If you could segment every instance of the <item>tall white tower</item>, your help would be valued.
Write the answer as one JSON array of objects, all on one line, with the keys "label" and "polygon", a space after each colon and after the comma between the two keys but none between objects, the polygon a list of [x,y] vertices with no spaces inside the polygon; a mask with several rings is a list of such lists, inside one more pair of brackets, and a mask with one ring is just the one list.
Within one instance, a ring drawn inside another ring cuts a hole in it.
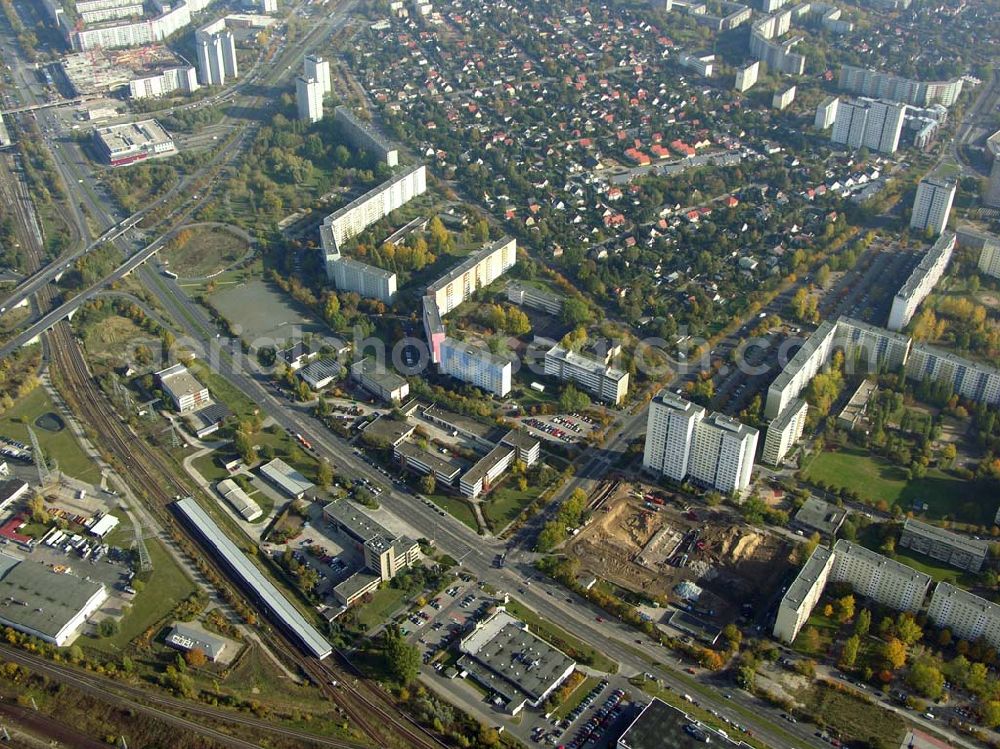
[{"label": "tall white tower", "polygon": [[314,79],[300,76],[296,78],[296,100],[299,119],[313,123],[322,119],[323,114],[322,99],[320,83]]},{"label": "tall white tower", "polygon": [[332,92],[330,69],[330,63],[321,56],[315,55],[309,55],[304,58],[304,78],[316,80],[320,86],[320,94],[321,98],[325,97]]}]

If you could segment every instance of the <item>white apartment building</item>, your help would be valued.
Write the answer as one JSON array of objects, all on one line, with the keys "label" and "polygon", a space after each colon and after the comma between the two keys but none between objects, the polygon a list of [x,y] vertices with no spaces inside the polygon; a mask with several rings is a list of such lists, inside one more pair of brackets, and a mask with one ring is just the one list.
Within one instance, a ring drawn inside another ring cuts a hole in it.
[{"label": "white apartment building", "polygon": [[330,69],[330,63],[321,56],[313,54],[307,55],[304,59],[304,70],[303,77],[314,80],[318,83],[320,91],[320,97],[321,99],[332,93]]},{"label": "white apartment building", "polygon": [[932,595],[927,614],[928,618],[935,626],[948,629],[956,640],[961,639],[971,642],[983,637],[993,648],[1000,647],[1000,605],[989,601],[945,582],[939,582]]},{"label": "white apartment building", "polygon": [[920,381],[925,380],[948,383],[956,395],[975,401],[995,406],[1000,405],[1000,370],[993,366],[972,361],[943,350],[924,344],[915,344],[906,365],[906,376],[911,379]]},{"label": "white apartment building", "polygon": [[836,108],[836,113],[831,134],[831,142],[844,145],[854,149],[865,147],[878,152],[891,154],[897,150],[904,122],[905,106],[898,104],[867,99],[859,99],[855,101],[840,101]]},{"label": "white apartment building", "polygon": [[735,78],[734,87],[742,93],[753,87],[758,81],[760,65],[760,61],[755,61],[744,68],[737,70]]},{"label": "white apartment building", "polygon": [[544,373],[563,381],[572,381],[600,400],[617,405],[627,396],[629,381],[628,373],[606,363],[556,345],[546,352],[544,358]]},{"label": "white apartment building", "polygon": [[845,366],[852,366],[856,372],[873,373],[877,370],[894,371],[902,369],[909,355],[911,340],[908,336],[883,329],[858,320],[841,316],[838,320],[835,344],[845,352]]},{"label": "white apartment building", "polygon": [[688,474],[690,454],[696,424],[705,417],[706,411],[703,407],[686,400],[669,391],[663,391],[651,400],[648,411],[643,463],[645,469],[678,481],[683,481]]},{"label": "white apartment building", "polygon": [[381,134],[372,124],[357,117],[350,109],[342,105],[335,108],[335,120],[352,145],[369,152],[379,161],[390,167],[398,166],[398,149]]},{"label": "white apartment building", "polygon": [[696,422],[689,460],[689,477],[693,480],[728,494],[742,492],[749,486],[759,434],[757,430],[721,413],[715,412]]},{"label": "white apartment building", "polygon": [[178,90],[184,93],[191,93],[197,90],[200,86],[197,79],[197,74],[194,66],[186,66],[166,69],[157,74],[135,79],[129,82],[129,97],[133,99],[156,98]]},{"label": "white apartment building", "polygon": [[517,256],[515,238],[505,236],[500,239],[486,244],[482,249],[470,255],[439,279],[427,287],[426,294],[433,297],[442,317],[471,296],[475,291],[492,283],[516,264]]},{"label": "white apartment building", "polygon": [[949,108],[959,98],[963,85],[963,78],[957,78],[950,81],[923,82],[905,78],[889,73],[845,65],[841,69],[839,80],[839,87],[844,90],[869,97],[882,98],[918,106],[925,106],[937,102]]},{"label": "white apartment building", "polygon": [[313,78],[307,78],[299,75],[296,79],[296,102],[298,119],[310,123],[320,122],[323,116],[323,96],[320,82]]},{"label": "white apartment building", "polygon": [[924,178],[918,185],[911,216],[910,227],[919,230],[929,230],[935,235],[941,234],[945,230],[957,189],[957,182],[933,178]]},{"label": "white apartment building", "polygon": [[686,54],[681,54],[678,59],[679,64],[683,67],[694,70],[700,74],[707,78],[711,78],[714,72],[715,54],[696,55]]},{"label": "white apartment building", "polygon": [[333,281],[336,288],[342,291],[353,291],[365,298],[373,298],[389,304],[394,299],[397,289],[397,276],[393,272],[346,257],[341,257],[333,266]]},{"label": "white apartment building", "polygon": [[992,237],[984,238],[982,243],[978,263],[979,271],[995,278],[1000,278],[1000,238]]},{"label": "white apartment building", "polygon": [[794,101],[796,94],[796,86],[793,85],[783,90],[776,91],[772,97],[772,108],[779,110],[782,110],[788,107]]},{"label": "white apartment building", "polygon": [[1000,130],[989,137],[986,142],[986,152],[992,156],[992,166],[988,186],[983,197],[984,204],[991,207],[1000,207]]},{"label": "white apartment building", "polygon": [[930,249],[894,297],[887,326],[892,332],[904,329],[916,312],[920,304],[930,293],[943,275],[952,256],[956,243],[956,234],[945,230]]},{"label": "white apartment building", "polygon": [[871,599],[880,604],[896,610],[917,613],[926,597],[931,581],[929,576],[863,547],[845,540],[839,540],[831,551],[819,546],[781,600],[773,632],[775,637],[789,644],[795,639],[821,597],[827,582],[847,582],[856,593]]},{"label": "white apartment building", "polygon": [[798,397],[812,379],[829,359],[832,352],[837,328],[835,324],[825,320],[805,342],[779,374],[769,388],[765,409],[765,417],[773,419],[790,404],[793,399]]},{"label": "white apartment building", "polygon": [[224,85],[226,81],[238,77],[238,68],[234,35],[225,28],[225,20],[223,19],[196,31],[196,48],[198,60],[198,70],[199,82],[203,85]]},{"label": "white apartment building", "polygon": [[764,444],[762,452],[762,461],[768,464],[779,466],[793,445],[802,437],[808,413],[808,405],[804,400],[796,398],[767,426]]},{"label": "white apartment building", "polygon": [[422,164],[410,168],[393,177],[326,217],[320,229],[321,241],[326,256],[328,277],[333,277],[331,263],[341,257],[339,246],[414,198],[426,192],[426,166]]},{"label": "white apartment building", "polygon": [[554,292],[524,282],[512,281],[506,287],[508,301],[518,305],[540,310],[552,315],[559,315],[562,311],[564,300],[563,296]]},{"label": "white apartment building", "polygon": [[814,125],[817,129],[824,130],[833,125],[837,118],[839,99],[836,97],[826,97],[817,107],[815,116]]},{"label": "white apartment building", "polygon": [[790,645],[796,638],[820,599],[834,564],[834,552],[822,546],[818,546],[787,590],[780,603],[772,634],[775,638]]},{"label": "white apartment building", "polygon": [[855,592],[892,609],[916,613],[920,609],[928,591],[931,581],[929,576],[903,564],[846,540],[839,540],[834,547],[835,560],[829,579],[834,582],[845,582],[850,584]]},{"label": "white apartment building", "polygon": [[445,337],[440,346],[440,356],[439,371],[502,397],[511,392],[512,364],[511,359],[493,354],[490,350],[480,345]]}]

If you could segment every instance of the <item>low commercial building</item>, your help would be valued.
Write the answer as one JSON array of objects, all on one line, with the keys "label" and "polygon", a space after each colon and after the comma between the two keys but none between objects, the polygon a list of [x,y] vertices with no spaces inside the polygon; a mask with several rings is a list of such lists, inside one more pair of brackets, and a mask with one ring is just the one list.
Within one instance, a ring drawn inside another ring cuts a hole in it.
[{"label": "low commercial building", "polygon": [[0,512],[6,511],[10,506],[19,500],[28,497],[30,490],[28,483],[20,479],[13,478],[0,482]]},{"label": "low commercial building", "polygon": [[311,390],[316,391],[326,388],[341,376],[343,369],[335,359],[320,359],[305,366],[299,371],[298,375],[308,386]]},{"label": "low commercial building", "polygon": [[808,414],[808,406],[804,399],[796,398],[767,425],[762,455],[762,459],[765,463],[776,466],[780,465],[791,448],[802,437]]},{"label": "low commercial building", "polygon": [[792,524],[808,533],[817,532],[828,539],[836,536],[848,514],[846,509],[824,501],[814,496],[809,496],[793,518]]},{"label": "low commercial building", "polygon": [[514,429],[511,429],[501,440],[501,445],[505,445],[516,449],[516,459],[529,467],[537,461],[540,455],[540,441],[531,436],[526,432]]},{"label": "low commercial building", "polygon": [[225,639],[211,634],[183,622],[175,622],[165,639],[165,643],[169,646],[186,653],[195,650],[201,651],[210,662],[216,662],[226,650],[228,644]]},{"label": "low commercial building", "polygon": [[501,608],[490,617],[476,625],[476,629],[460,642],[459,649],[463,654],[457,665],[483,687],[503,700],[506,712],[516,716],[525,706],[538,707],[566,680],[576,667],[576,663],[566,655],[531,633],[525,623],[515,618]]},{"label": "low commercial building", "polygon": [[944,562],[956,568],[977,572],[981,570],[988,554],[989,542],[976,540],[909,517],[904,523],[899,542],[900,547],[909,549]]},{"label": "low commercial building", "polygon": [[627,395],[629,384],[629,374],[605,361],[601,361],[567,349],[560,345],[556,345],[546,352],[544,358],[544,366],[545,374],[563,381],[573,382],[602,401],[617,405],[621,403]]},{"label": "low commercial building", "polygon": [[395,448],[411,438],[415,431],[416,427],[407,421],[380,415],[369,423],[363,426],[362,432],[366,441],[376,445]]},{"label": "low commercial building", "polygon": [[261,475],[290,497],[298,499],[304,496],[306,492],[314,488],[314,484],[308,480],[298,471],[279,458],[275,458],[271,461],[261,466],[260,471]]},{"label": "low commercial building", "polygon": [[945,582],[939,582],[932,596],[926,616],[937,627],[949,630],[955,640],[961,639],[971,642],[983,638],[994,648],[1000,647],[1000,605],[987,600]]},{"label": "low commercial building", "polygon": [[845,429],[850,430],[858,427],[867,410],[867,406],[871,399],[878,390],[877,383],[871,380],[865,379],[859,385],[837,417],[837,425]]},{"label": "low commercial building", "polygon": [[325,506],[323,510],[324,518],[335,530],[353,541],[355,550],[363,555],[364,568],[333,588],[334,597],[343,605],[348,606],[366,594],[375,590],[380,582],[389,581],[403,569],[411,566],[419,559],[420,551],[417,542],[404,536],[396,536],[345,500],[337,500]]},{"label": "low commercial building", "polygon": [[640,713],[626,729],[615,745],[615,749],[695,749],[704,745],[720,746],[724,748],[748,747],[744,742],[735,742],[721,732],[704,724],[680,710],[664,702],[657,697],[644,706]]},{"label": "low commercial building", "polygon": [[177,150],[172,138],[160,124],[152,119],[142,121],[102,127],[94,129],[94,140],[97,150],[108,164],[114,167],[123,166],[151,158],[173,155]]},{"label": "low commercial building", "polygon": [[551,315],[559,315],[562,311],[564,300],[563,296],[547,289],[524,282],[512,281],[506,287],[507,298],[511,303],[539,310]]},{"label": "low commercial building", "polygon": [[61,647],[73,640],[83,625],[109,597],[104,584],[81,578],[69,573],[58,573],[46,565],[28,560],[22,560],[0,553],[0,624]]},{"label": "low commercial building", "polygon": [[497,479],[508,469],[513,462],[517,451],[508,445],[499,445],[494,448],[469,469],[460,479],[459,486],[462,494],[474,499],[483,493],[488,492]]},{"label": "low commercial building", "polygon": [[394,447],[394,456],[403,466],[423,475],[432,474],[440,485],[452,487],[462,470],[461,463],[445,458],[423,449],[411,442],[402,442]]},{"label": "low commercial building", "polygon": [[400,402],[409,395],[409,383],[402,377],[388,369],[384,364],[380,364],[374,357],[367,357],[351,366],[351,377],[355,380],[366,390],[387,402]]},{"label": "low commercial building", "polygon": [[202,439],[218,431],[226,419],[232,415],[231,411],[223,404],[217,403],[210,403],[194,411],[188,413],[185,420],[198,439]]},{"label": "low commercial building", "polygon": [[209,404],[210,400],[209,390],[198,381],[182,363],[177,364],[155,373],[155,377],[165,393],[171,400],[177,410],[182,413],[197,410]]},{"label": "low commercial building", "polygon": [[454,432],[454,436],[460,435],[482,448],[491,449],[497,441],[497,429],[466,416],[446,410],[436,405],[432,405],[425,408],[421,413],[422,418],[450,432]]},{"label": "low commercial building", "polygon": [[512,384],[512,362],[509,357],[495,355],[486,347],[446,336],[441,343],[439,368],[440,372],[502,397],[510,392]]},{"label": "low commercial building", "polygon": [[224,479],[216,484],[217,491],[240,517],[247,522],[252,522],[260,518],[263,514],[258,504],[246,494],[244,490],[232,479]]}]

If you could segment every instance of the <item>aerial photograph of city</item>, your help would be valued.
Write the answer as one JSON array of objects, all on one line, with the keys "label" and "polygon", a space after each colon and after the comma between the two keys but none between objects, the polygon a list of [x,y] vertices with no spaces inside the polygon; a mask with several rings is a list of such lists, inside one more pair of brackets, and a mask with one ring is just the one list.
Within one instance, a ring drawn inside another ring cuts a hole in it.
[{"label": "aerial photograph of city", "polygon": [[0,0],[0,745],[30,749],[693,749],[1000,749],[1000,0]]}]

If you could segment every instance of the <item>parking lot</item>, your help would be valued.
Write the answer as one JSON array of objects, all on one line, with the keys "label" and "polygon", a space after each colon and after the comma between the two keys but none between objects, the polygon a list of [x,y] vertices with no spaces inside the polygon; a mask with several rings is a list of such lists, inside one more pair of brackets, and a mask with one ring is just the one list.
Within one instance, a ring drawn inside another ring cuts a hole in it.
[{"label": "parking lot", "polygon": [[533,435],[553,442],[572,443],[578,442],[597,428],[596,422],[584,415],[575,413],[568,415],[530,416],[523,417],[518,421]]}]

